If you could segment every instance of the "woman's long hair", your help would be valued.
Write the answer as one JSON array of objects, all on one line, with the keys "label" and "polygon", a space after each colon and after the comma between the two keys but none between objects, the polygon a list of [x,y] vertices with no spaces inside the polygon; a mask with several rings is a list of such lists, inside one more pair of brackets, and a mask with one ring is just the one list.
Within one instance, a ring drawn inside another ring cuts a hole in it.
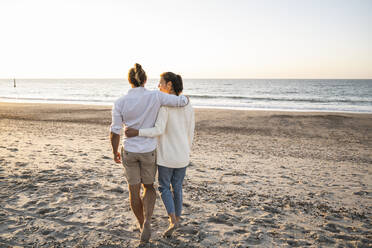
[{"label": "woman's long hair", "polygon": [[173,89],[177,96],[183,91],[183,83],[182,78],[181,76],[176,74],[172,72],[165,72],[161,74],[161,77],[163,77],[167,84],[169,81],[173,83],[172,84]]}]

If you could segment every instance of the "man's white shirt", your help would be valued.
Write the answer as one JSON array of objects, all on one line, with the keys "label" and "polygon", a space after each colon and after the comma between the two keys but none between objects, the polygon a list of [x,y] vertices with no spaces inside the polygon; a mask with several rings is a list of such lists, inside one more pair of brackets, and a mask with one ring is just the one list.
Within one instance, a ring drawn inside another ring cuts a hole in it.
[{"label": "man's white shirt", "polygon": [[[178,96],[167,94],[157,90],[152,91],[148,90],[143,87],[137,87],[129,90],[127,94],[115,101],[112,111],[112,123],[110,128],[111,132],[115,133],[120,135],[123,125],[137,129],[154,127],[154,126],[160,107],[163,106],[182,107],[188,104],[188,98],[182,95]],[[157,143],[156,138],[150,137],[144,137],[136,136],[138,137],[127,138],[123,134],[123,145],[125,150],[129,152],[144,153],[155,150]]]}]

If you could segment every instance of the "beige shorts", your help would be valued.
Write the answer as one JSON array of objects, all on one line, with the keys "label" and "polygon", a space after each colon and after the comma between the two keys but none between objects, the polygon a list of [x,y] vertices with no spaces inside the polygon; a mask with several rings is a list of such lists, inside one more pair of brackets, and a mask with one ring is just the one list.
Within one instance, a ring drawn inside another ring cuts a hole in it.
[{"label": "beige shorts", "polygon": [[157,169],[156,160],[156,150],[146,153],[136,153],[125,151],[122,147],[121,151],[122,159],[122,163],[124,167],[126,178],[129,185],[140,184],[138,183],[147,184],[151,184],[155,182],[155,178]]}]

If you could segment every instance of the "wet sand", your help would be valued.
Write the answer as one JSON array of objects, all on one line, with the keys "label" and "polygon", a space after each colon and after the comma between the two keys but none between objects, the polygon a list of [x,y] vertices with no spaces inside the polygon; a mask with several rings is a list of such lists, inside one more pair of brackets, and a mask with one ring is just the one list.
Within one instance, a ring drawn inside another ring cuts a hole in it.
[{"label": "wet sand", "polygon": [[[158,195],[153,218],[153,234],[149,247],[372,247],[372,114],[316,113],[196,109],[196,129],[191,161],[184,184],[184,209],[182,225],[171,239],[162,238],[161,234],[167,227],[166,212]],[[129,206],[127,185],[121,165],[115,164],[112,159],[110,143],[108,137],[111,114],[110,107],[74,105],[0,103],[0,247],[16,246],[25,247],[138,247],[139,232]]]}]

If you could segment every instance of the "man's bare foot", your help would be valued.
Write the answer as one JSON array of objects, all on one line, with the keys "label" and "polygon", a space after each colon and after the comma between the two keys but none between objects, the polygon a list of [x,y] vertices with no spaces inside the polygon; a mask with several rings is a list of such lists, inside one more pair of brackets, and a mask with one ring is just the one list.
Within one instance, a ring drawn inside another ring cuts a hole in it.
[{"label": "man's bare foot", "polygon": [[143,226],[143,222],[142,224],[136,221],[136,222],[132,224],[132,232],[138,232],[136,231],[142,232]]},{"label": "man's bare foot", "polygon": [[164,237],[171,237],[174,231],[178,228],[179,224],[178,222],[174,223],[170,223],[170,224],[168,228],[163,234]]},{"label": "man's bare foot", "polygon": [[141,242],[149,242],[151,235],[151,225],[148,223],[143,225],[143,229],[141,230],[141,234],[140,238]]}]

